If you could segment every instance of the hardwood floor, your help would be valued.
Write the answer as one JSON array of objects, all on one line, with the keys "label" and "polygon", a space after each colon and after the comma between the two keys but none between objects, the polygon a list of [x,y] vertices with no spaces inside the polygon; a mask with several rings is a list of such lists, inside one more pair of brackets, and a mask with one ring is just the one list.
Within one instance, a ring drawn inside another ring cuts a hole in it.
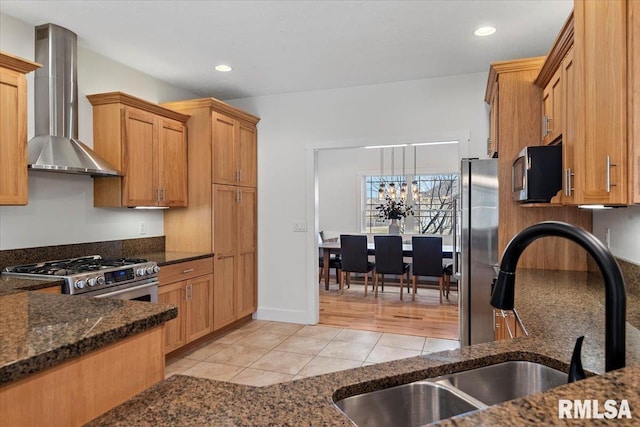
[{"label": "hardwood floor", "polygon": [[458,321],[458,291],[452,291],[449,296],[449,300],[443,299],[443,304],[439,303],[438,288],[418,288],[415,302],[411,300],[411,294],[407,294],[404,287],[404,301],[399,300],[399,288],[395,286],[385,286],[385,293],[379,292],[378,298],[374,298],[369,288],[368,297],[364,297],[363,285],[352,283],[350,289],[345,288],[344,295],[340,295],[337,284],[332,283],[329,291],[324,291],[324,281],[319,287],[319,308],[320,324],[371,331],[411,335],[434,338],[459,339]]}]

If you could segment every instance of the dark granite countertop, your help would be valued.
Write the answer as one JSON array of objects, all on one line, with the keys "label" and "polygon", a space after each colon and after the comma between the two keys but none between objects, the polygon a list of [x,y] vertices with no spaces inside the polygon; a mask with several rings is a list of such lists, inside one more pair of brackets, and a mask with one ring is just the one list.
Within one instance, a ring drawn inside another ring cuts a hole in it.
[{"label": "dark granite countertop", "polygon": [[[91,422],[92,426],[173,425],[230,425],[248,426],[271,425],[353,425],[333,406],[332,397],[339,398],[463,370],[509,360],[536,361],[567,372],[575,338],[580,335],[586,335],[582,358],[585,368],[592,373],[602,374],[604,369],[604,288],[601,283],[588,281],[585,273],[520,270],[517,277],[516,294],[516,308],[530,336],[489,343],[348,370],[265,387],[254,387],[176,375],[156,385]],[[511,401],[441,422],[445,426],[495,426],[564,425],[567,421],[558,419],[558,399],[597,399],[603,404],[606,399],[627,399],[633,416],[631,420],[616,420],[615,425],[636,425],[640,412],[640,332],[635,321],[627,324],[627,368],[595,376],[542,393]],[[628,319],[637,319],[640,308],[637,299],[628,303]],[[572,425],[594,425],[598,420],[572,420]]]},{"label": "dark granite countertop", "polygon": [[0,275],[0,295],[17,291],[32,291],[57,286],[61,287],[63,283],[62,279],[47,280],[28,278],[22,278],[3,275]]},{"label": "dark granite countertop", "polygon": [[[88,298],[75,296],[45,294],[26,292],[62,285],[63,281],[58,279],[47,280],[0,275],[0,384],[15,380],[63,362],[161,324],[178,316],[176,307],[139,302]],[[211,253],[156,251],[132,254],[127,257],[145,258],[157,262],[160,266],[211,257]]]},{"label": "dark granite countertop", "polygon": [[11,290],[7,290],[4,294],[0,294],[0,385],[16,380],[116,342],[159,325],[178,316],[176,307],[144,302],[89,298],[80,296],[59,295]]}]

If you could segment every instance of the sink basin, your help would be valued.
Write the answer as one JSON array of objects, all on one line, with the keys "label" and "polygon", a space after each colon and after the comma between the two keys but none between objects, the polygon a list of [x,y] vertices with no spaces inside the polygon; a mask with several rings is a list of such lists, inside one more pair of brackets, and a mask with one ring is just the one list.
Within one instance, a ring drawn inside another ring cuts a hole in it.
[{"label": "sink basin", "polygon": [[432,379],[440,384],[448,384],[488,405],[492,405],[554,388],[567,383],[567,373],[533,362],[519,361],[511,361],[498,364],[452,374]]},{"label": "sink basin", "polygon": [[467,412],[486,407],[480,403],[458,394],[454,391],[442,385],[427,381],[421,381],[349,397],[338,401],[336,405],[358,426],[418,426],[449,418]]},{"label": "sink basin", "polygon": [[348,397],[335,402],[336,406],[358,426],[419,426],[442,420],[517,398],[544,391],[567,383],[567,373],[534,362],[520,361],[510,361],[489,366],[473,369],[385,389]]}]

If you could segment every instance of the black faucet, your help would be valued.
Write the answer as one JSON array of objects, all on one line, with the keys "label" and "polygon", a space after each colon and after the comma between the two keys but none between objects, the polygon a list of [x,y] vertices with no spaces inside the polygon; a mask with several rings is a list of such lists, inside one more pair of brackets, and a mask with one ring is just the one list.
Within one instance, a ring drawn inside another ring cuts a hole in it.
[{"label": "black faucet", "polygon": [[591,255],[596,262],[603,276],[605,287],[605,371],[610,371],[625,367],[625,346],[626,291],[623,277],[619,267],[610,251],[594,236],[583,229],[566,223],[550,221],[536,224],[529,227],[520,232],[510,241],[503,254],[499,273],[491,300],[491,305],[496,308],[512,310],[514,306],[515,271],[518,260],[525,248],[531,243],[539,238],[547,236],[554,236],[566,238],[579,244]]}]

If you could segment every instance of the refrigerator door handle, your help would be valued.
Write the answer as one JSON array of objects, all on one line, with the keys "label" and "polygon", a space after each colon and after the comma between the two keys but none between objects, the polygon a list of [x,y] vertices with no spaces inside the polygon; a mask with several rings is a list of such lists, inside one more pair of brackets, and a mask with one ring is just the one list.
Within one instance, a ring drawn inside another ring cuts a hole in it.
[{"label": "refrigerator door handle", "polygon": [[453,276],[459,279],[461,276],[459,265],[458,242],[458,199],[453,198],[453,203],[453,263]]}]

